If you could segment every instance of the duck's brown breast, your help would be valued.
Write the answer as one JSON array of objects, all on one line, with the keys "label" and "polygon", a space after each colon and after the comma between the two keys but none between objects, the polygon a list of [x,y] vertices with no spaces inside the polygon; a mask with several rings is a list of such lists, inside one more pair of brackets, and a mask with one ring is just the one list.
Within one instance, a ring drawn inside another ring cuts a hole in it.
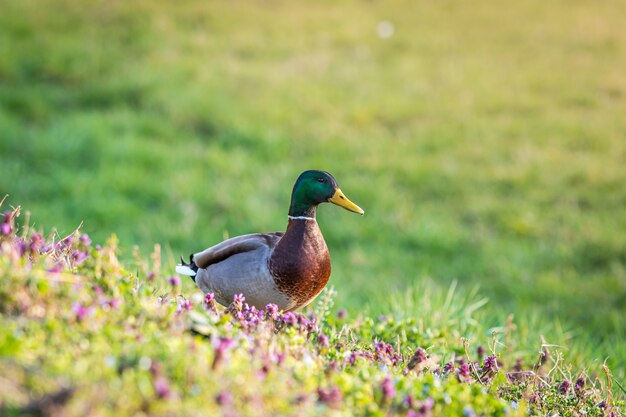
[{"label": "duck's brown breast", "polygon": [[330,256],[325,242],[316,220],[290,220],[287,230],[274,250],[269,260],[269,268],[279,290],[293,299],[297,308],[307,303],[318,294],[327,284],[331,271]]}]

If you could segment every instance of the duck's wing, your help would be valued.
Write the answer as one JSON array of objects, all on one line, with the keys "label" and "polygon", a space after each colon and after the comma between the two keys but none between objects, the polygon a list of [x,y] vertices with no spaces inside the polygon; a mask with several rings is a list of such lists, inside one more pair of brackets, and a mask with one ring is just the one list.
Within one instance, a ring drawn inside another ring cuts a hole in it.
[{"label": "duck's wing", "polygon": [[239,236],[226,240],[216,245],[199,252],[192,255],[192,261],[197,267],[205,269],[211,265],[221,262],[234,255],[241,253],[252,251],[264,246],[271,250],[275,247],[283,235],[283,232],[277,232],[273,233],[258,233]]}]

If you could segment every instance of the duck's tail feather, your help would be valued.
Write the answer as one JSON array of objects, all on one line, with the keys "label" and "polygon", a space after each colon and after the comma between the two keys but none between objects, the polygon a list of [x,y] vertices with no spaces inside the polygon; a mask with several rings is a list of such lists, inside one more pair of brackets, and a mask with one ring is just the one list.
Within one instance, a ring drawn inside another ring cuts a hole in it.
[{"label": "duck's tail feather", "polygon": [[185,263],[181,256],[181,264],[176,265],[176,273],[188,276],[192,278],[195,283],[195,277],[197,273],[198,267],[193,260],[193,255],[190,255],[190,259],[189,263]]}]

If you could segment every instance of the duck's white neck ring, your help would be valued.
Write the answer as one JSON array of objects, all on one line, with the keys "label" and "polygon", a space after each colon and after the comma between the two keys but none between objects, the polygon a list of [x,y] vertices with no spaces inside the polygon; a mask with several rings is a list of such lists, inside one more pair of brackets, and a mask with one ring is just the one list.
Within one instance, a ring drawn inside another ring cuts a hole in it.
[{"label": "duck's white neck ring", "polygon": [[317,220],[313,217],[303,216],[294,216],[288,215],[288,218],[291,220],[311,220],[315,221]]}]

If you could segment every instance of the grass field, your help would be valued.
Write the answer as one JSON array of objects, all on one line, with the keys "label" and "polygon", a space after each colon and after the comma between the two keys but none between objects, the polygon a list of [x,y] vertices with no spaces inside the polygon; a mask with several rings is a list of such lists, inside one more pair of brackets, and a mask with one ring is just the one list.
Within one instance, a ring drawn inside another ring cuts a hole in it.
[{"label": "grass field", "polygon": [[[125,259],[131,260],[133,243],[146,255],[159,242],[171,260],[237,234],[284,229],[292,182],[303,169],[318,168],[333,172],[347,196],[367,210],[363,219],[334,207],[323,207],[317,215],[332,254],[336,303],[352,312],[383,313],[399,294],[415,290],[423,280],[445,290],[456,280],[462,294],[479,285],[478,294],[490,298],[486,310],[495,323],[512,312],[522,328],[533,328],[529,337],[564,335],[574,353],[580,350],[600,363],[606,358],[622,373],[626,359],[626,115],[626,4],[622,2],[537,1],[503,4],[480,0],[464,6],[451,1],[427,2],[185,2],[144,1],[130,2],[63,1],[39,2],[0,0],[0,194],[10,194],[6,203],[30,209],[36,227],[57,225],[64,235],[84,221],[83,230],[101,243],[112,233],[119,235]],[[392,37],[380,37],[381,22],[392,23]],[[545,329],[527,324],[547,322]]]}]

